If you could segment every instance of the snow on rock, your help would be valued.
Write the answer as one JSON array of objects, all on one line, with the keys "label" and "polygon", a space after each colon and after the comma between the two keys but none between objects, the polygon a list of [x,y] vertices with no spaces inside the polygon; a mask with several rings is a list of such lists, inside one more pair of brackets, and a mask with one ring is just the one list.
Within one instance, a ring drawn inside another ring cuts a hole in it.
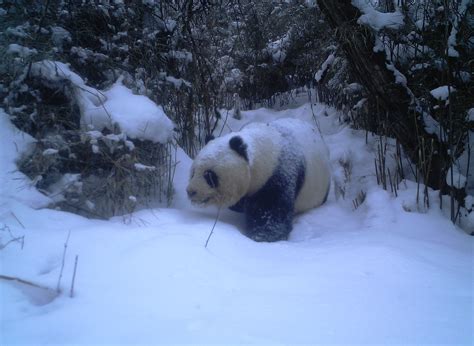
[{"label": "snow on rock", "polygon": [[105,128],[113,131],[117,127],[130,138],[165,143],[171,139],[174,126],[171,120],[166,116],[162,107],[157,105],[147,97],[133,94],[131,90],[124,86],[121,77],[108,91],[100,91],[86,85],[84,80],[70,69],[66,64],[54,61],[45,60],[31,64],[31,75],[39,76],[56,83],[69,80],[73,86],[74,94],[81,111],[81,124],[84,129],[100,131]]},{"label": "snow on rock", "polygon": [[362,14],[358,19],[357,23],[368,26],[377,31],[385,28],[392,29],[396,30],[402,27],[404,22],[404,16],[398,9],[394,12],[386,13],[380,12],[374,9],[372,5],[365,0],[352,0],[352,5],[358,8]]},{"label": "snow on rock", "polygon": [[448,100],[449,96],[449,93],[452,93],[456,91],[456,89],[451,86],[445,85],[443,86],[441,86],[430,91],[430,94],[436,99],[441,101],[445,101]]}]

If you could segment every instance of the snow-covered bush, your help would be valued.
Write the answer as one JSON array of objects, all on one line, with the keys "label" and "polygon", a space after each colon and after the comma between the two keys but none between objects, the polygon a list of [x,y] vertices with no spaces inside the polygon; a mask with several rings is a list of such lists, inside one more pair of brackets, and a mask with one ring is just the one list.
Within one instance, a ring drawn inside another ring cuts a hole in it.
[{"label": "snow-covered bush", "polygon": [[[2,59],[0,66],[0,95],[3,100],[3,105],[17,127],[37,139],[34,150],[19,163],[19,169],[30,178],[36,187],[52,198],[55,207],[94,217],[104,217],[131,212],[140,205],[169,201],[172,197],[172,176],[174,165],[170,155],[173,124],[164,114],[163,109],[144,96],[133,95],[132,91],[121,84],[112,85],[121,76],[125,76],[125,83],[139,94],[151,96],[155,91],[136,77],[139,65],[147,62],[155,66],[164,49],[150,40],[143,40],[150,35],[155,39],[166,36],[169,28],[159,27],[150,33],[151,24],[141,30],[133,26],[149,20],[148,5],[143,3],[106,2],[94,5],[79,2],[67,3],[56,1],[6,1],[1,2],[2,18],[0,25],[0,55]],[[160,84],[155,80],[153,85]]]},{"label": "snow-covered bush", "polygon": [[14,82],[22,86],[18,89],[12,88],[10,103],[29,100],[31,109],[22,106],[15,113],[15,108],[10,105],[9,109],[14,115],[12,121],[19,128],[33,136],[37,140],[31,153],[19,162],[19,169],[31,179],[36,187],[54,201],[53,207],[93,217],[105,218],[134,211],[138,206],[169,202],[172,197],[172,186],[173,164],[170,153],[173,125],[161,108],[144,96],[135,95],[119,81],[105,91],[100,91],[87,85],[84,80],[63,63],[46,60],[30,64],[29,73],[25,73]]},{"label": "snow-covered bush", "polygon": [[[474,48],[472,40],[474,7],[472,1],[414,1],[410,2],[353,0],[349,1],[342,0],[334,1],[319,0],[318,4],[335,30],[335,35],[350,64],[355,79],[364,85],[366,92],[355,106],[359,114],[356,121],[367,130],[397,138],[410,159],[417,167],[418,171],[415,175],[419,181],[450,196],[450,216],[452,221],[460,221],[466,194],[472,194],[474,183],[469,167],[472,157],[472,141],[469,134],[472,129],[468,114],[473,105],[474,89],[471,73]],[[453,174],[455,166],[460,174]],[[466,184],[458,184],[461,179]]]}]

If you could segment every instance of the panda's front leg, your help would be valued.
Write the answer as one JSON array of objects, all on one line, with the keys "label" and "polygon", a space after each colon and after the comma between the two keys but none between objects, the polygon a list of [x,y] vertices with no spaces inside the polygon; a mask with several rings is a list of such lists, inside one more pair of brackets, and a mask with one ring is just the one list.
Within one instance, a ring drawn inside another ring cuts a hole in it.
[{"label": "panda's front leg", "polygon": [[283,240],[287,240],[292,229],[292,225],[294,210],[294,203],[293,198],[289,198],[284,194],[271,194],[269,195],[262,193],[248,200],[245,208],[247,229],[247,236],[256,241],[261,242],[273,242]]}]

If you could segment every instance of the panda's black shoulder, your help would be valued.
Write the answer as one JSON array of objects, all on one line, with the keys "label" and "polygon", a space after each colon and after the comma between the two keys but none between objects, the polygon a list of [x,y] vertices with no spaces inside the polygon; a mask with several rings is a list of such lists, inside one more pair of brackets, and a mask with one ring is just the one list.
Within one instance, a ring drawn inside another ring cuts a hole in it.
[{"label": "panda's black shoulder", "polygon": [[263,187],[259,190],[260,194],[264,194],[269,200],[270,205],[272,197],[276,194],[288,194],[289,198],[295,199],[302,187],[306,174],[306,163],[303,155],[293,156],[294,153],[283,152],[280,156],[277,164],[274,169],[272,176],[267,181]]},{"label": "panda's black shoulder", "polygon": [[237,203],[229,207],[230,210],[241,213],[245,212],[248,199],[248,197],[246,196],[242,197]]}]

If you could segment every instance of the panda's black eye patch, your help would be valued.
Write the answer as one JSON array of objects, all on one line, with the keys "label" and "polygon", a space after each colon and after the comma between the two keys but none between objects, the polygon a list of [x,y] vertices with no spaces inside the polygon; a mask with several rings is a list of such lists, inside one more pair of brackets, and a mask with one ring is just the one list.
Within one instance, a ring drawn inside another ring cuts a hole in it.
[{"label": "panda's black eye patch", "polygon": [[218,186],[218,177],[216,173],[214,171],[210,170],[206,170],[203,175],[204,179],[205,179],[207,184],[212,188],[217,188]]}]

